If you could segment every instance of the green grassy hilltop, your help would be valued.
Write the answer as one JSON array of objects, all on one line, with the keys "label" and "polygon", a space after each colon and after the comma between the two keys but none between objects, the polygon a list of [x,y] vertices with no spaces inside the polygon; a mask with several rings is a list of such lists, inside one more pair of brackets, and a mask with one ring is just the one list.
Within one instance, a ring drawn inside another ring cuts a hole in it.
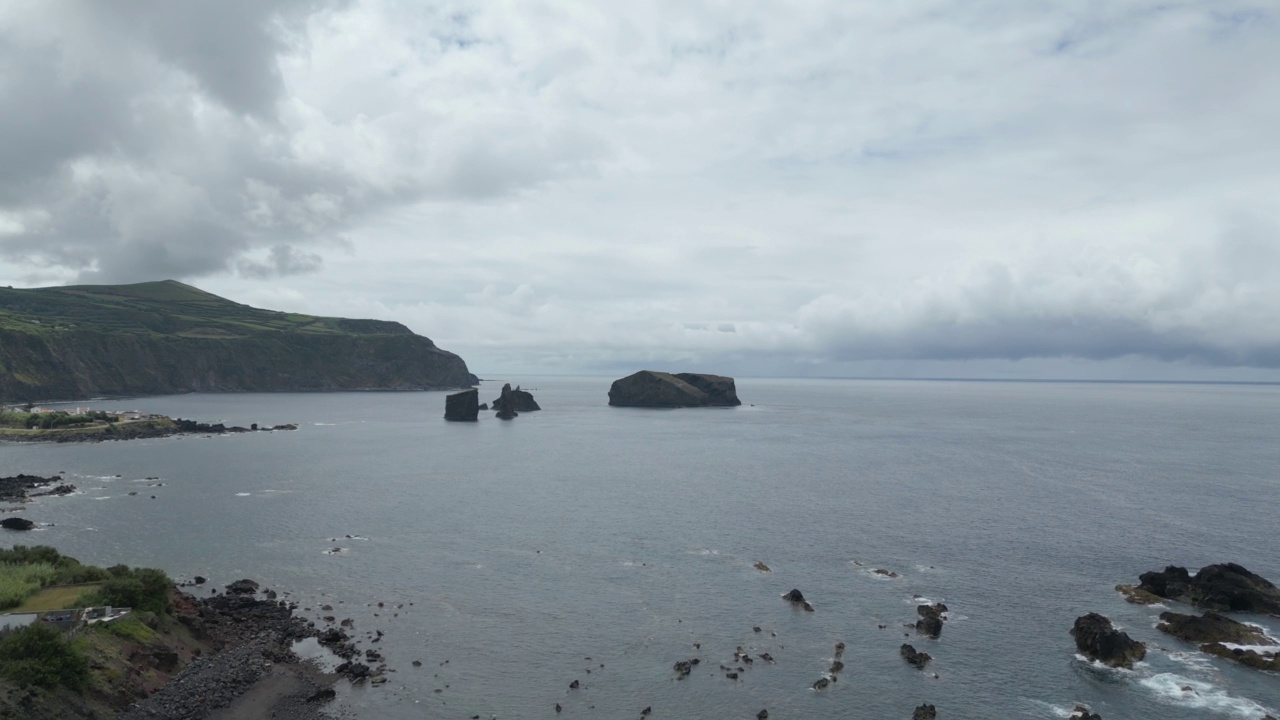
[{"label": "green grassy hilltop", "polygon": [[8,402],[83,398],[104,395],[156,394],[195,391],[289,391],[363,389],[434,389],[467,386],[474,381],[462,360],[396,322],[321,317],[264,310],[231,301],[171,280],[130,285],[76,286],[29,289],[0,288],[0,400]]}]

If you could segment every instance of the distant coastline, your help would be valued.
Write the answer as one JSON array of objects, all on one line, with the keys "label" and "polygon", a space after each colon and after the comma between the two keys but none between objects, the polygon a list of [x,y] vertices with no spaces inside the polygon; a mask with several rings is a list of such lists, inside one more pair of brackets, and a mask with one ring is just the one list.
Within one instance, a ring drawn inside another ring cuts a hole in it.
[{"label": "distant coastline", "polygon": [[77,412],[30,407],[26,409],[0,409],[0,442],[32,442],[79,443],[158,438],[187,434],[214,435],[297,430],[297,424],[261,426],[255,423],[248,427],[205,423],[179,418],[134,412],[116,413],[76,408]]}]

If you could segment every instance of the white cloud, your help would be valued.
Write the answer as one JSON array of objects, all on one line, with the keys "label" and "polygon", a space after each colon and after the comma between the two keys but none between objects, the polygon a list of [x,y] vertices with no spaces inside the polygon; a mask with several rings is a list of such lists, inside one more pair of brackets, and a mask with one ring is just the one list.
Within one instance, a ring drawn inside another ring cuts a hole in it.
[{"label": "white cloud", "polygon": [[[40,278],[138,280],[171,274],[243,300],[279,298],[287,309],[399,319],[484,368],[579,370],[640,363],[705,363],[772,372],[795,365],[837,371],[857,363],[1028,362],[1057,359],[1280,368],[1276,272],[1280,270],[1280,142],[1280,36],[1276,12],[1265,3],[1132,0],[1108,3],[929,0],[891,4],[670,2],[587,6],[553,2],[194,2],[186,9],[133,0],[116,19],[74,1],[12,5],[0,17],[0,102],[24,111],[4,114],[0,132],[21,140],[0,148],[0,210],[5,217],[46,218],[0,235],[0,273],[12,281]],[[235,58],[217,50],[247,44]]]}]

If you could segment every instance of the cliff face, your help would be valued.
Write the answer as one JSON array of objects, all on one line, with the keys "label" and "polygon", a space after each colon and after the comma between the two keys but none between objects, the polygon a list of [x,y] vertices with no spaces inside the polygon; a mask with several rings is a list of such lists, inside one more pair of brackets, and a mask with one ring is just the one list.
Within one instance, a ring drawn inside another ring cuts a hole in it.
[{"label": "cliff face", "polygon": [[168,282],[129,286],[0,290],[0,399],[8,401],[76,399],[102,395],[162,394],[188,392],[451,389],[475,383],[463,360],[395,322],[315,317],[266,311],[237,304],[177,283]]}]

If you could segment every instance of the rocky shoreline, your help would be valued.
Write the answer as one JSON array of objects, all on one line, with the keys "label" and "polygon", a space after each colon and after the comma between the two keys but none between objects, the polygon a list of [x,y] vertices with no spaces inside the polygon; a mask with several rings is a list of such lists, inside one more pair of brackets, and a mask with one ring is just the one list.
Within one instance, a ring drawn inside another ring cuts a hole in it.
[{"label": "rocky shoreline", "polygon": [[286,424],[259,427],[256,423],[248,428],[240,426],[227,426],[221,423],[209,424],[189,420],[164,418],[160,421],[144,421],[121,423],[107,426],[81,429],[45,430],[19,434],[0,434],[0,441],[13,442],[90,443],[171,437],[179,435],[218,435],[298,430],[297,424]]},{"label": "rocky shoreline", "polygon": [[319,635],[313,624],[293,614],[297,606],[276,598],[270,590],[260,599],[252,592],[237,592],[251,580],[231,584],[225,593],[199,599],[187,593],[176,593],[174,615],[197,638],[211,644],[216,652],[195,659],[153,694],[127,708],[118,716],[123,720],[189,719],[226,717],[245,718],[279,718],[285,720],[332,720],[320,710],[335,694],[332,687],[339,675],[322,671],[317,665],[300,659],[292,649],[294,642]]}]

